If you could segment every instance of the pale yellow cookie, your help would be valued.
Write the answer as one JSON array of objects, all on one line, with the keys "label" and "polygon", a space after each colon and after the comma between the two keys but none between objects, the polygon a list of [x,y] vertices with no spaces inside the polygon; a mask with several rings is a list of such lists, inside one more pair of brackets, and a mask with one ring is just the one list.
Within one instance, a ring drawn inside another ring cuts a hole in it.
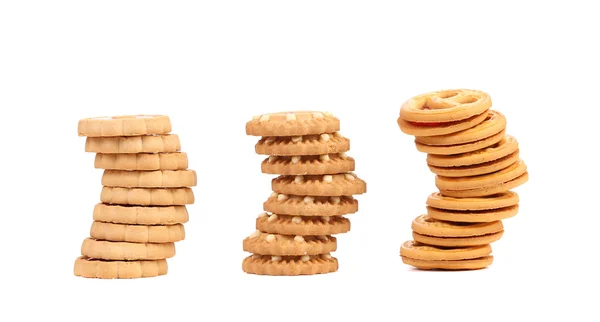
[{"label": "pale yellow cookie", "polygon": [[192,187],[197,185],[197,176],[195,170],[167,170],[145,171],[105,170],[102,179],[102,185],[109,187],[140,188],[171,188]]},{"label": "pale yellow cookie", "polygon": [[165,259],[157,260],[125,261],[108,261],[96,259],[91,259],[83,256],[76,259],[74,266],[74,275],[88,278],[111,279],[127,279],[151,277],[166,275],[168,271],[168,265]]},{"label": "pale yellow cookie", "polygon": [[189,215],[185,206],[165,206],[155,207],[127,206],[111,205],[99,203],[94,207],[93,214],[93,219],[96,221],[111,223],[138,225],[172,225],[186,223],[189,219]]},{"label": "pale yellow cookie", "polygon": [[171,130],[171,123],[168,116],[158,115],[129,115],[127,116],[120,116],[100,117],[88,118],[80,120],[78,126],[78,132],[79,136],[96,137],[137,136],[144,135],[152,135],[169,133]]},{"label": "pale yellow cookie", "polygon": [[174,243],[163,243],[159,244],[149,243],[139,243],[117,242],[106,241],[88,238],[83,241],[81,249],[81,255],[90,258],[108,260],[153,260],[170,258],[175,255],[175,248]]},{"label": "pale yellow cookie", "polygon": [[178,136],[174,134],[167,134],[163,135],[153,135],[126,137],[87,137],[85,144],[85,151],[89,152],[111,154],[126,154],[149,153],[170,153],[180,151],[181,147],[180,141]]},{"label": "pale yellow cookie", "polygon": [[101,202],[107,204],[127,205],[150,206],[174,206],[192,204],[194,203],[194,194],[190,188],[127,188],[103,187],[101,194]]},{"label": "pale yellow cookie", "polygon": [[187,154],[182,152],[177,152],[175,153],[155,153],[123,154],[110,154],[98,153],[95,157],[95,168],[99,169],[120,170],[140,170],[144,171],[161,170],[185,170],[188,166],[188,161]]},{"label": "pale yellow cookie", "polygon": [[156,225],[140,225],[118,224],[93,221],[90,231],[90,237],[95,239],[119,242],[148,243],[168,243],[181,241],[185,239],[185,233],[184,226],[180,224],[162,226]]}]

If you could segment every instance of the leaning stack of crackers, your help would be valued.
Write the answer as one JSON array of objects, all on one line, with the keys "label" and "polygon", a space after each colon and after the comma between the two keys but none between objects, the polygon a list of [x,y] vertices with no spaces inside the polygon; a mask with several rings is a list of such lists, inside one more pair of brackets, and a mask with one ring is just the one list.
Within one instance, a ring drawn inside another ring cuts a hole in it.
[{"label": "leaning stack of crackers", "polygon": [[404,263],[422,269],[466,270],[486,268],[493,263],[491,244],[500,239],[504,232],[502,220],[515,216],[518,212],[519,196],[511,190],[525,183],[528,179],[527,167],[520,158],[518,144],[515,138],[506,134],[506,117],[499,112],[491,110],[492,102],[489,95],[480,91],[463,89],[433,92],[417,96],[404,103],[401,108],[398,123],[404,133],[415,136],[415,142],[418,150],[427,154],[427,162],[430,169],[436,176],[436,185],[439,191],[430,195],[427,201],[427,214],[418,217],[412,222],[413,240],[405,242],[401,248],[401,255]]},{"label": "leaning stack of crackers", "polygon": [[168,269],[166,259],[175,256],[175,243],[185,238],[184,224],[189,220],[185,205],[194,204],[194,196],[190,187],[197,185],[196,172],[188,169],[188,159],[186,153],[180,152],[181,147],[179,137],[171,133],[171,123],[168,116],[158,115],[135,115],[126,116],[88,118],[78,121],[78,135],[86,137],[85,151],[95,153],[95,168],[103,169],[101,202],[95,206],[90,236],[84,240],[81,249],[81,257],[77,258],[74,265],[74,274],[81,277],[107,279],[152,277],[166,274]]},{"label": "leaning stack of crackers", "polygon": [[298,111],[268,114],[256,116],[246,124],[246,135],[262,137],[255,146],[256,154],[269,155],[261,164],[262,173],[280,175],[272,181],[272,194],[263,205],[264,212],[259,215],[256,221],[256,231],[243,241],[243,250],[253,254],[243,260],[242,269],[249,274],[284,276],[322,274],[338,271],[338,260],[329,254],[337,250],[337,239],[331,235],[346,233],[350,230],[350,221],[342,215],[358,212],[358,201],[351,196],[366,193],[366,183],[354,174],[355,160],[345,154],[350,148],[350,140],[340,135],[340,120],[330,113],[313,111]]}]

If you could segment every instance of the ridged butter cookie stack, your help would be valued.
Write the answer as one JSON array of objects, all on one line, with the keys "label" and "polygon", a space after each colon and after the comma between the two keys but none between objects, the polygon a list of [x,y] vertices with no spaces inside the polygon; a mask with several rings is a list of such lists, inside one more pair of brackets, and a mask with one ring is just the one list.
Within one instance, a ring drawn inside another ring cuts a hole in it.
[{"label": "ridged butter cookie stack", "polygon": [[190,187],[197,185],[196,171],[188,170],[188,161],[186,153],[180,152],[179,136],[171,133],[171,124],[168,116],[152,115],[127,116],[90,118],[79,121],[78,130],[79,136],[86,136],[85,151],[96,153],[95,168],[103,169],[101,201],[94,209],[90,237],[84,240],[81,249],[81,256],[74,263],[74,274],[82,277],[107,279],[152,277],[166,274],[168,268],[166,259],[175,256],[175,243],[185,238],[184,224],[189,220],[185,205],[194,203],[194,195]]},{"label": "ridged butter cookie stack", "polygon": [[414,241],[405,242],[400,249],[404,263],[423,269],[463,270],[484,268],[492,264],[493,258],[490,244],[500,239],[504,233],[502,220],[515,216],[518,210],[519,196],[511,190],[525,183],[528,179],[527,167],[520,157],[516,139],[506,134],[506,118],[500,112],[491,110],[492,103],[488,93],[472,90],[447,90],[419,95],[405,102],[401,108],[398,123],[404,133],[415,136],[415,142],[418,150],[427,153],[427,162],[430,169],[436,176],[436,185],[439,191],[430,195],[427,201],[427,215],[418,216],[412,223]]},{"label": "ridged butter cookie stack", "polygon": [[269,156],[261,164],[262,173],[281,175],[271,181],[273,192],[263,206],[265,212],[259,215],[256,221],[256,231],[243,241],[243,250],[254,254],[243,260],[242,268],[247,273],[263,275],[308,275],[334,272],[338,270],[338,260],[329,254],[337,250],[337,239],[331,235],[345,233],[350,230],[350,221],[342,215],[358,212],[358,201],[351,196],[366,193],[366,183],[354,174],[355,160],[345,154],[351,147],[348,139],[339,134],[340,120],[328,112],[299,111],[269,114],[256,116],[246,124],[246,134],[262,137],[255,146],[256,153]]}]

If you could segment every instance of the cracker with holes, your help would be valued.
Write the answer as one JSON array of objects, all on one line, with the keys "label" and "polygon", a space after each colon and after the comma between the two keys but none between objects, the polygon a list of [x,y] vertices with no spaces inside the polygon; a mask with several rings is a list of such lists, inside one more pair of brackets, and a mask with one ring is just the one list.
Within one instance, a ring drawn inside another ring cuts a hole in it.
[{"label": "cracker with holes", "polygon": [[171,133],[171,123],[168,116],[156,115],[134,115],[83,119],[79,121],[78,132],[80,136],[86,136],[85,151],[96,153],[94,164],[95,169],[104,169],[101,181],[102,189],[99,202],[93,209],[93,222],[89,231],[89,238],[85,239],[81,247],[81,257],[77,258],[74,265],[74,275],[82,277],[108,279],[154,277],[167,274],[167,259],[175,256],[175,243],[185,240],[184,224],[188,222],[189,216],[186,206],[195,203],[192,187],[197,186],[197,173],[189,168],[188,153],[182,152],[179,136]]},{"label": "cracker with holes", "polygon": [[267,114],[256,116],[246,124],[246,134],[261,137],[255,147],[256,154],[269,156],[261,163],[261,172],[278,176],[271,181],[273,193],[262,206],[265,212],[260,214],[256,220],[256,231],[243,241],[243,250],[254,254],[243,261],[242,268],[246,273],[264,275],[308,275],[335,272],[338,268],[338,261],[329,254],[337,249],[336,239],[332,235],[346,233],[350,231],[350,220],[342,216],[358,212],[358,201],[352,197],[367,192],[366,182],[353,173],[355,169],[355,160],[347,155],[350,148],[350,140],[339,133],[340,125],[339,119],[329,112],[307,111],[298,111]]},{"label": "cracker with holes", "polygon": [[427,153],[427,166],[435,175],[435,185],[439,190],[428,197],[426,204],[426,215],[419,216],[412,223],[412,239],[401,246],[401,256],[404,263],[420,269],[467,270],[484,268],[492,264],[491,244],[501,239],[504,235],[503,220],[516,216],[519,210],[519,196],[511,190],[525,184],[529,178],[527,166],[520,156],[520,148],[516,139],[508,133],[507,116],[492,108],[492,101],[487,93],[476,90],[463,89],[432,92],[416,96],[408,100],[402,105],[397,122],[402,132],[415,136],[414,142],[418,151]]}]

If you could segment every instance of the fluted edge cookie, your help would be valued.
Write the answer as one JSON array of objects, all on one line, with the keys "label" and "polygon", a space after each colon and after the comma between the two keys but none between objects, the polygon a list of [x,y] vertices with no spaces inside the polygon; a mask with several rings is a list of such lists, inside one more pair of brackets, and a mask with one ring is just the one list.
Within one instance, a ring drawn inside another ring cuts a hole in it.
[{"label": "fluted edge cookie", "polygon": [[422,144],[432,146],[441,146],[460,145],[471,142],[479,141],[493,136],[504,131],[505,131],[507,122],[505,116],[498,111],[488,110],[486,118],[483,122],[469,129],[447,135],[423,137],[416,136],[415,141]]},{"label": "fluted edge cookie", "polygon": [[264,255],[296,256],[309,255],[315,255],[328,253],[336,251],[337,246],[337,242],[335,237],[329,236],[294,236],[288,235],[268,234],[258,230],[243,240],[243,250],[252,253]]},{"label": "fluted edge cookie", "polygon": [[101,193],[101,202],[107,204],[127,205],[150,206],[172,206],[192,204],[195,202],[194,195],[190,188],[129,188],[103,187]]},{"label": "fluted edge cookie", "polygon": [[100,153],[96,154],[94,165],[96,169],[121,170],[139,170],[143,171],[164,170],[185,170],[188,166],[188,161],[187,154],[182,152],[175,152],[173,153],[155,153],[123,154],[110,154]]},{"label": "fluted edge cookie", "polygon": [[257,154],[265,155],[284,156],[315,155],[321,155],[345,152],[349,151],[350,147],[350,140],[344,137],[338,132],[332,133],[325,133],[318,135],[290,136],[284,137],[262,137],[255,146],[255,150]]},{"label": "fluted edge cookie", "polygon": [[448,122],[466,119],[475,115],[482,114],[490,108],[492,104],[489,94],[479,90],[461,89],[445,90],[426,93],[415,96],[406,101],[401,107],[400,112],[400,117],[408,121],[415,122]]},{"label": "fluted edge cookie", "polygon": [[493,256],[487,256],[474,259],[462,260],[448,261],[450,260],[431,261],[415,259],[402,256],[402,261],[406,264],[422,270],[476,270],[483,269],[489,266],[493,263]]},{"label": "fluted edge cookie", "polygon": [[514,189],[527,182],[530,177],[526,171],[524,174],[510,181],[491,186],[478,189],[462,190],[444,190],[440,189],[440,191],[443,195],[451,197],[460,198],[482,197],[489,196],[509,191],[509,190]]},{"label": "fluted edge cookie", "polygon": [[108,261],[88,258],[83,256],[77,258],[74,264],[74,275],[87,278],[112,279],[127,279],[151,277],[166,275],[168,271],[168,266],[167,261],[163,259],[159,260],[125,261]]},{"label": "fluted edge cookie", "polygon": [[519,177],[527,172],[527,166],[521,159],[519,161],[504,169],[496,172],[477,176],[465,177],[448,177],[436,176],[435,185],[441,190],[463,190],[478,189],[493,186],[507,182]]},{"label": "fluted edge cookie", "polygon": [[292,111],[288,112],[284,112],[267,114],[254,116],[253,119],[246,124],[246,135],[269,137],[267,136],[296,136],[329,133],[335,132],[340,130],[340,123],[339,119],[329,112],[309,111]]},{"label": "fluted edge cookie", "polygon": [[116,242],[86,238],[83,242],[81,248],[81,255],[89,258],[109,260],[153,260],[170,258],[175,255],[175,247],[174,243],[162,243],[158,244],[154,243],[140,243]]},{"label": "fluted edge cookie", "polygon": [[427,208],[427,214],[431,217],[438,220],[445,221],[473,223],[492,222],[507,219],[515,216],[518,212],[519,206],[515,205],[510,207],[495,209],[473,211],[469,210],[450,210],[434,208],[429,206]]},{"label": "fluted edge cookie", "polygon": [[429,196],[426,202],[427,205],[435,208],[453,210],[484,210],[504,208],[514,206],[519,203],[519,195],[514,192],[508,191],[501,193],[484,197],[456,198],[442,195],[441,193],[434,193]]},{"label": "fluted edge cookie", "polygon": [[281,176],[272,180],[272,190],[278,193],[284,194],[295,195],[330,196],[345,196],[356,195],[366,193],[366,182],[359,178],[353,173],[341,173],[343,174],[321,175],[308,175],[286,176]]},{"label": "fluted edge cookie", "polygon": [[339,216],[330,216],[315,217],[282,215],[262,212],[256,220],[256,229],[263,232],[273,234],[307,236],[332,235],[346,233],[350,230],[351,225],[349,219]]},{"label": "fluted edge cookie", "polygon": [[279,214],[295,216],[339,216],[354,213],[358,211],[358,201],[351,197],[346,196],[338,197],[300,196],[293,196],[282,194],[273,193],[263,205],[263,209],[268,212]]},{"label": "fluted edge cookie", "polygon": [[501,221],[495,221],[480,223],[460,223],[438,220],[428,215],[421,215],[414,219],[411,227],[414,232],[423,235],[439,237],[470,237],[491,234],[503,231],[503,225]]},{"label": "fluted edge cookie", "polygon": [[149,153],[170,153],[180,151],[181,147],[180,141],[178,135],[174,134],[168,134],[164,135],[152,135],[128,137],[87,137],[85,144],[85,151],[89,152],[111,154],[126,154]]},{"label": "fluted edge cookie", "polygon": [[285,256],[263,256],[255,254],[244,259],[242,266],[243,271],[250,274],[278,276],[287,276],[310,275],[331,273],[338,270],[338,260],[328,254],[313,256],[308,255],[291,257]]},{"label": "fluted edge cookie", "polygon": [[422,235],[413,231],[412,235],[414,240],[419,243],[439,247],[451,247],[449,248],[464,247],[478,246],[487,245],[493,243],[501,239],[503,235],[504,231],[502,231],[495,233],[477,236],[463,237],[441,237]]},{"label": "fluted edge cookie", "polygon": [[119,242],[148,243],[168,243],[181,241],[185,239],[185,233],[184,226],[180,224],[162,226],[156,225],[140,225],[118,224],[93,221],[90,231],[90,237],[95,239]]},{"label": "fluted edge cookie", "polygon": [[520,159],[519,151],[517,148],[517,151],[499,159],[474,165],[450,167],[440,167],[429,165],[428,166],[431,172],[439,176],[452,177],[464,177],[481,175],[499,171],[504,169],[515,163]]},{"label": "fluted edge cookie", "polygon": [[407,121],[401,118],[398,118],[397,122],[402,132],[406,134],[425,137],[428,136],[434,136],[445,135],[465,130],[475,126],[485,120],[486,114],[482,112],[482,114],[473,116],[464,120],[451,122],[435,123],[420,123]]},{"label": "fluted edge cookie", "polygon": [[138,188],[171,188],[192,187],[197,185],[197,176],[195,170],[166,170],[144,171],[107,170],[105,170],[102,177],[102,185],[109,187]]},{"label": "fluted edge cookie", "polygon": [[185,206],[146,207],[136,206],[127,206],[111,205],[99,203],[94,207],[93,214],[93,219],[96,221],[120,224],[143,225],[167,225],[182,224],[188,222],[189,218],[188,212]]},{"label": "fluted edge cookie", "polygon": [[461,248],[445,248],[430,246],[413,241],[408,241],[402,244],[400,253],[402,257],[404,257],[421,260],[434,261],[449,261],[480,258],[488,256],[492,253],[492,249],[490,245],[477,246]]},{"label": "fluted edge cookie", "polygon": [[318,175],[349,172],[354,171],[355,167],[355,160],[344,153],[315,156],[271,156],[263,161],[261,165],[262,172],[268,174],[291,175]]},{"label": "fluted edge cookie", "polygon": [[506,135],[506,137],[498,143],[484,149],[455,155],[446,155],[428,154],[427,159],[428,166],[429,165],[440,167],[449,167],[466,166],[480,164],[496,160],[507,156],[517,151],[519,147],[516,139],[510,135]]},{"label": "fluted edge cookie", "polygon": [[78,126],[78,132],[79,136],[96,137],[135,136],[146,135],[154,135],[167,133],[171,131],[171,123],[168,116],[158,115],[128,115],[126,116],[120,116],[100,117],[88,118],[80,120]]},{"label": "fluted edge cookie", "polygon": [[432,154],[443,155],[452,155],[471,152],[486,148],[498,143],[505,137],[505,133],[506,132],[502,131],[496,134],[478,141],[470,142],[462,144],[453,145],[445,146],[439,146],[427,145],[417,142],[415,142],[417,150],[421,152]]}]

